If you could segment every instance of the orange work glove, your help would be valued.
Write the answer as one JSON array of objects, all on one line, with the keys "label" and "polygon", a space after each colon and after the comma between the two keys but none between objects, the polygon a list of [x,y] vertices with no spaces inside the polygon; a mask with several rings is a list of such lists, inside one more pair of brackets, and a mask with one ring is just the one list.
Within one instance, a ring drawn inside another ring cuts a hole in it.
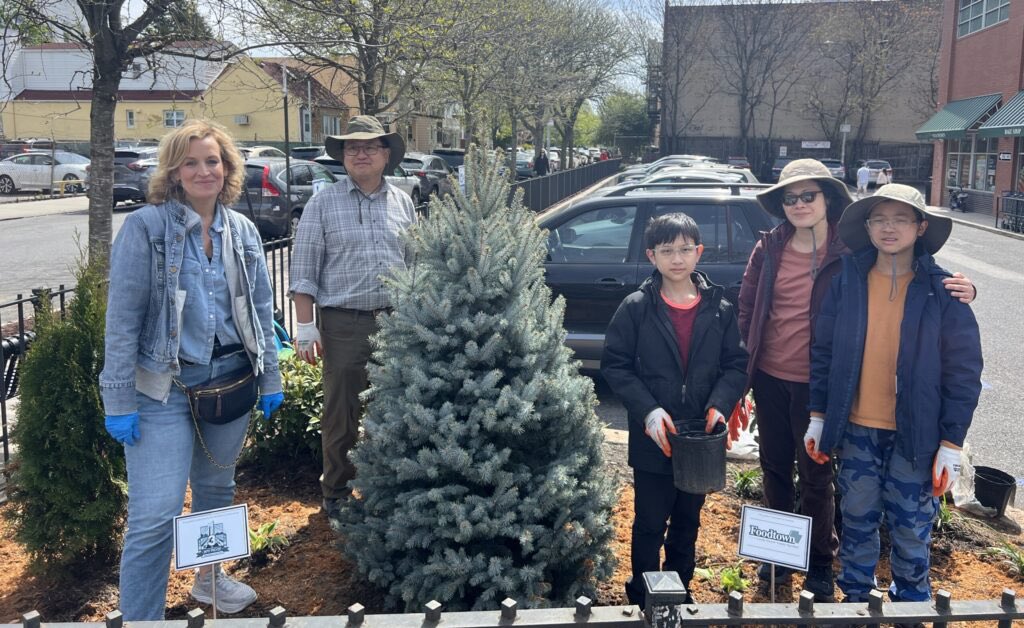
[{"label": "orange work glove", "polygon": [[666,457],[671,457],[671,447],[667,433],[677,434],[677,431],[671,418],[663,408],[659,407],[650,412],[645,418],[645,432],[658,446]]},{"label": "orange work glove", "polygon": [[[706,416],[706,421],[705,432],[710,434],[718,423],[726,424],[726,418],[715,408],[713,407],[708,409]],[[731,449],[731,445],[733,440],[730,429],[726,431],[726,450]]]},{"label": "orange work glove", "polygon": [[746,430],[750,422],[750,414],[752,409],[752,405],[748,398],[745,396],[739,400],[729,418],[728,425],[730,437],[733,442],[738,441],[741,430]]},{"label": "orange work glove", "polygon": [[829,460],[829,454],[822,452],[818,448],[818,443],[820,442],[823,429],[824,420],[819,417],[810,417],[809,426],[803,438],[806,452],[813,461],[819,464],[826,464]]}]

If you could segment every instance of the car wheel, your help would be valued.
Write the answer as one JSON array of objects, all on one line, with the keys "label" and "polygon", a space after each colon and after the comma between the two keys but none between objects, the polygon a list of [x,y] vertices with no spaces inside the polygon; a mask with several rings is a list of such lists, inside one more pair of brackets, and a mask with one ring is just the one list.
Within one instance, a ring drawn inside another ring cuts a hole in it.
[{"label": "car wheel", "polygon": [[288,232],[283,235],[294,237],[297,231],[299,224],[301,216],[301,211],[294,211],[291,215],[290,221],[289,223]]},{"label": "car wheel", "polygon": [[[75,194],[79,193],[83,191],[82,186],[79,182],[75,184],[65,185],[64,189],[66,193],[70,193]],[[63,178],[64,181],[73,181],[79,179],[76,175],[68,173]]]},{"label": "car wheel", "polygon": [[5,194],[13,194],[16,190],[13,179],[10,176],[4,175],[0,177],[0,193]]}]

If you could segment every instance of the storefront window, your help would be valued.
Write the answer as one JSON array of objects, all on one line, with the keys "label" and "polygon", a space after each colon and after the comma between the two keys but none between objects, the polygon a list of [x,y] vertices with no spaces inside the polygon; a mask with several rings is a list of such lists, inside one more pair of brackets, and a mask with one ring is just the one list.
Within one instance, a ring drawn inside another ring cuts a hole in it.
[{"label": "storefront window", "polygon": [[975,154],[973,162],[974,175],[972,188],[978,190],[993,191],[995,186],[996,157],[997,139],[991,138],[981,139],[977,137],[975,147]]},{"label": "storefront window", "polygon": [[1014,188],[1016,192],[1024,192],[1024,139],[1018,138],[1015,142],[1017,150],[1016,172]]},{"label": "storefront window", "polygon": [[959,185],[967,186],[969,182],[970,152],[970,140],[946,140],[948,157],[947,160],[947,168],[946,185],[951,187]]}]

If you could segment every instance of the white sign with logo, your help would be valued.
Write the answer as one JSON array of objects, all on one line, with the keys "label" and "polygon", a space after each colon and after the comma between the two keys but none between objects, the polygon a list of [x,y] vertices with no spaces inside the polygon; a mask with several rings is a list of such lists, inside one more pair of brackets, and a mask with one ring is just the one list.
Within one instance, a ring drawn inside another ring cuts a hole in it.
[{"label": "white sign with logo", "polygon": [[738,554],[743,557],[784,566],[803,571],[807,570],[809,566],[810,536],[812,519],[809,517],[755,506],[743,505],[741,517]]},{"label": "white sign with logo", "polygon": [[851,131],[851,125],[849,124],[842,124],[840,127],[840,132],[843,133],[850,133]]},{"label": "white sign with logo", "polygon": [[823,141],[805,141],[807,140],[801,142],[801,147],[805,149],[829,149],[831,146],[831,142],[827,140]]},{"label": "white sign with logo", "polygon": [[779,157],[787,157],[788,151],[788,150],[787,146],[780,146],[779,149]]},{"label": "white sign with logo", "polygon": [[233,506],[175,517],[173,524],[175,570],[184,570],[210,564],[243,558],[250,555],[248,528],[248,510],[246,504]]}]

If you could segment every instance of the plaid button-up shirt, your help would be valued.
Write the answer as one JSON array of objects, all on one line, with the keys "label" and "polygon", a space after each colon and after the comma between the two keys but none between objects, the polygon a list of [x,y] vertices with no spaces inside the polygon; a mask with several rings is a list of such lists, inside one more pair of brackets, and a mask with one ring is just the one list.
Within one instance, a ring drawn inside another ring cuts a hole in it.
[{"label": "plaid button-up shirt", "polygon": [[402,239],[403,234],[416,220],[415,209],[409,195],[386,182],[374,193],[366,196],[347,178],[332,185],[313,196],[305,207],[296,233],[290,269],[290,292],[311,295],[319,307],[337,307],[361,310],[374,310],[389,306],[389,301],[381,278],[394,268],[407,268],[411,262],[411,252]]}]

